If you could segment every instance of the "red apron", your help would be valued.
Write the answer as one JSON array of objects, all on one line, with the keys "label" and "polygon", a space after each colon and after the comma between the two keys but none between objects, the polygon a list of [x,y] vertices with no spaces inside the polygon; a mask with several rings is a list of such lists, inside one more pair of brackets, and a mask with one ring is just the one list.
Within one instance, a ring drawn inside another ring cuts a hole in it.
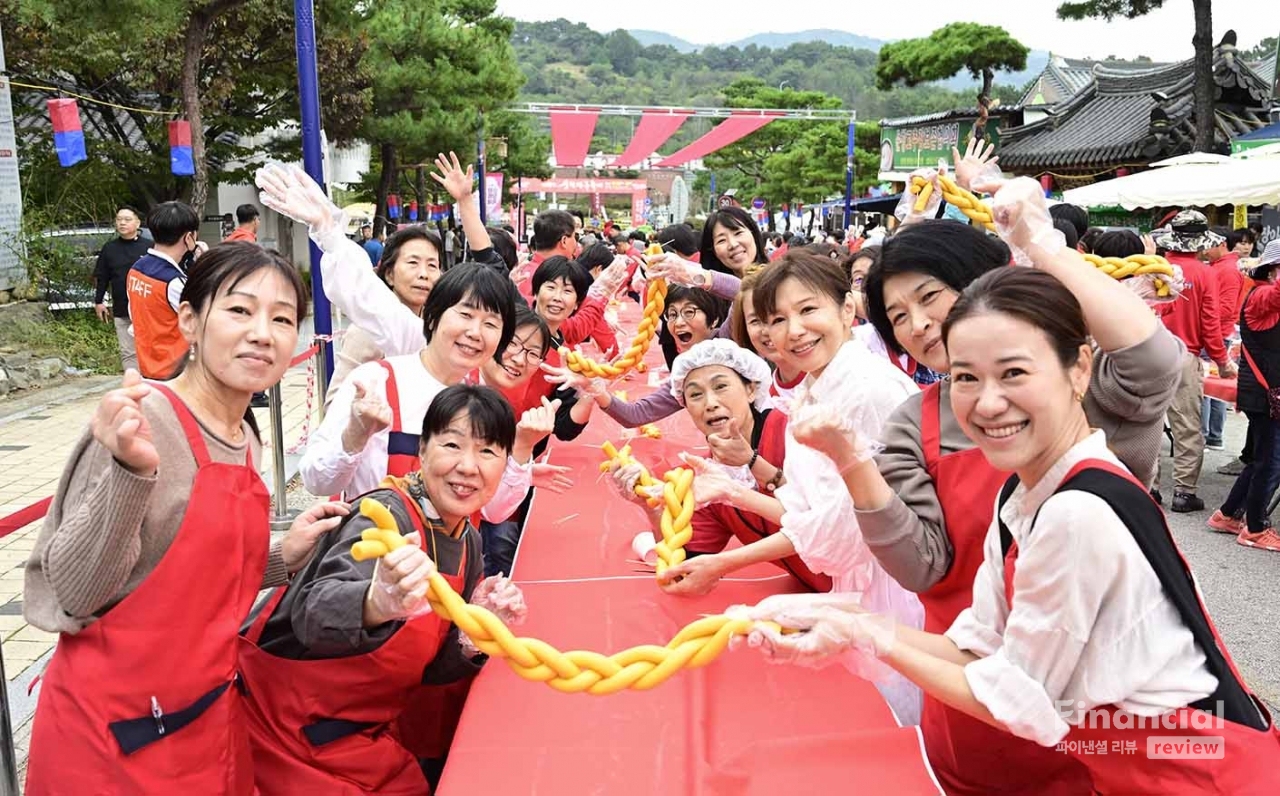
[{"label": "red apron", "polygon": [[166,386],[150,382],[150,387],[168,398],[181,423],[198,467],[182,524],[159,564],[132,593],[76,635],[63,634],[44,676],[33,728],[26,794],[250,794],[253,789],[250,753],[244,730],[242,696],[237,680],[236,636],[261,586],[269,549],[269,495],[248,454],[244,466],[211,462],[199,425],[183,402]]},{"label": "red apron", "polygon": [[[371,653],[335,659],[290,660],[271,655],[256,646],[265,626],[284,593],[283,588],[264,606],[240,643],[240,658],[248,692],[246,704],[256,786],[262,796],[310,793],[343,796],[372,793],[420,796],[430,790],[416,758],[393,737],[388,726],[406,706],[410,694],[420,688],[423,669],[435,656],[452,624],[432,613],[405,623],[388,641]],[[427,537],[415,500],[401,493],[417,531]],[[460,593],[466,569],[465,547],[459,575],[444,577]]]},{"label": "red apron", "polygon": [[[1084,460],[1072,468],[1057,491],[1080,489],[1106,499],[1129,529],[1206,657],[1206,668],[1219,679],[1218,690],[1196,706],[1225,705],[1225,716],[1219,719],[1195,706],[1185,706],[1160,717],[1155,727],[1133,727],[1133,717],[1110,705],[1093,710],[1097,727],[1073,727],[1058,747],[1087,766],[1098,794],[1158,793],[1172,796],[1218,794],[1225,796],[1269,796],[1280,790],[1276,772],[1280,764],[1280,735],[1263,704],[1250,694],[1205,609],[1189,569],[1166,525],[1145,487],[1127,471],[1103,460]],[[1011,606],[1015,595],[1013,583],[1019,549],[1002,526],[1005,596]],[[1216,750],[1219,756],[1183,759],[1173,756],[1192,742]],[[1251,720],[1260,726],[1256,728],[1232,719]],[[1166,755],[1153,758],[1153,751]]]},{"label": "red apron", "polygon": [[[952,796],[963,794],[1089,794],[1087,773],[1069,757],[993,727],[924,694],[921,728],[929,760],[944,790]],[[931,588],[918,595],[925,609],[925,631],[943,634],[961,612],[971,605],[974,579],[984,559],[984,546],[997,496],[1009,475],[993,468],[978,447],[941,455],[940,382],[923,389],[921,437],[926,469],[933,481],[953,550],[953,563],[945,576]]]}]

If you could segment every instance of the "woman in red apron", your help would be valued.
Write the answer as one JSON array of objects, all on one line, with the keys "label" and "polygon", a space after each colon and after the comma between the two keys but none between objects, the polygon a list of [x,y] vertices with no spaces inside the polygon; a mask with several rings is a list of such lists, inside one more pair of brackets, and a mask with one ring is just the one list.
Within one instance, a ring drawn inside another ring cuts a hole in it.
[{"label": "woman in red apron", "polygon": [[[1000,269],[973,284],[950,312],[944,332],[952,367],[951,406],[957,419],[994,467],[1016,473],[1002,491],[973,586],[973,600],[944,634],[912,631],[860,611],[853,600],[841,607],[757,606],[751,618],[777,618],[786,628],[823,630],[787,637],[767,629],[759,631],[765,646],[816,658],[850,647],[881,659],[957,711],[1078,761],[1101,793],[1270,794],[1280,756],[1280,735],[1238,675],[1199,600],[1193,579],[1146,490],[1108,449],[1104,433],[1091,430],[1082,403],[1091,376],[1092,354],[1080,305],[1052,276],[1028,269]],[[1160,744],[1189,738],[1225,747],[1225,754],[1209,760],[1159,756]]]},{"label": "woman in red apron", "polygon": [[[925,388],[920,398],[909,398],[888,422],[876,466],[850,467],[845,475],[867,543],[892,576],[919,595],[926,611],[925,630],[942,633],[969,604],[997,492],[1009,473],[994,469],[961,430],[950,408],[951,383],[945,381]],[[1051,254],[1037,249],[1037,265],[1063,279],[1083,307],[1098,351],[1098,363],[1083,405],[1092,423],[1107,430],[1124,462],[1135,471],[1153,475],[1163,416],[1177,383],[1181,346],[1132,293],[1110,278],[1103,278],[1069,250]],[[886,242],[881,259],[865,281],[868,315],[894,353],[906,353],[933,371],[948,373],[951,365],[941,339],[942,322],[963,289],[986,272],[1007,266],[1009,249],[972,227],[940,220],[908,226]],[[949,794],[1052,793],[1046,781],[1064,781],[1064,794],[1077,790],[1066,771],[1046,779],[1047,766],[1072,766],[1062,755],[1048,755],[926,697],[921,725],[930,761]],[[806,443],[819,448],[839,441],[838,437],[813,428]],[[833,448],[828,454],[843,458],[849,451]]]},{"label": "woman in red apron", "polygon": [[179,310],[180,327],[191,348],[183,372],[167,384],[142,382],[135,371],[126,372],[123,388],[104,395],[87,433],[73,454],[27,570],[25,610],[31,624],[62,634],[42,682],[32,735],[26,790],[29,794],[154,793],[251,794],[253,779],[237,674],[236,631],[261,588],[280,583],[307,560],[317,536],[336,526],[346,507],[327,503],[304,513],[280,544],[270,544],[268,494],[253,462],[259,443],[249,405],[252,394],[278,382],[294,349],[305,308],[305,292],[289,262],[252,244],[232,243],[215,246],[191,270]]},{"label": "woman in red apron", "polygon": [[248,731],[253,750],[255,781],[261,794],[423,794],[430,790],[417,756],[402,744],[399,733],[414,733],[418,745],[424,729],[441,723],[437,714],[402,716],[407,707],[422,713],[438,709],[441,689],[427,688],[461,681],[476,672],[485,660],[449,622],[429,610],[425,579],[437,569],[463,597],[517,622],[523,613],[518,589],[500,577],[482,581],[479,536],[466,517],[490,499],[497,487],[516,429],[510,405],[490,388],[456,384],[440,393],[427,411],[420,451],[420,469],[404,478],[390,478],[365,497],[386,505],[402,530],[418,533],[413,543],[377,561],[355,562],[350,550],[373,522],[357,514],[324,541],[320,553],[288,587],[278,590],[250,624],[240,644],[240,659],[248,694]]}]

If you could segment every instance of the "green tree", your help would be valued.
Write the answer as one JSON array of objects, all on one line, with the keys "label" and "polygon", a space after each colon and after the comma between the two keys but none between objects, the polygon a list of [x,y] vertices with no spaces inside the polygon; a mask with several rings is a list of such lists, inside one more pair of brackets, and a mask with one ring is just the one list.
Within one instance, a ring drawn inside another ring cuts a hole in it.
[{"label": "green tree", "polygon": [[1028,49],[1010,36],[1003,28],[959,21],[936,30],[926,38],[905,40],[885,44],[880,51],[876,74],[877,87],[884,92],[900,82],[910,87],[926,82],[947,79],[963,71],[983,81],[977,99],[980,115],[974,126],[974,135],[981,138],[987,121],[995,72],[999,70],[1017,71],[1025,69]]},{"label": "green tree", "polygon": [[1242,55],[1246,60],[1255,61],[1276,59],[1277,53],[1277,37],[1270,36],[1265,38],[1256,46],[1247,50],[1242,51]]},{"label": "green tree", "polygon": [[[379,174],[375,196],[380,226],[386,215],[386,197],[397,184],[401,164],[428,164],[439,151],[471,152],[479,129],[479,115],[502,107],[512,101],[523,81],[510,42],[514,27],[510,19],[495,14],[495,0],[441,0],[432,4],[416,0],[380,0],[369,5],[364,27],[369,43],[362,63],[373,79],[373,111],[364,122],[362,134],[377,154]],[[426,185],[420,176],[416,185]]]},{"label": "green tree", "polygon": [[632,76],[635,72],[637,60],[642,50],[641,44],[625,30],[619,29],[609,34],[605,40],[605,48],[609,58],[609,62],[618,73],[624,76]]},{"label": "green tree", "polygon": [[[242,142],[298,118],[296,65],[292,37],[279,34],[293,27],[292,9],[273,0],[238,0],[234,10],[204,2],[160,2],[156,0],[126,0],[110,5],[83,0],[0,0],[10,74],[20,82],[52,86],[125,107],[112,109],[85,100],[81,104],[90,161],[69,171],[58,168],[47,139],[44,93],[15,88],[15,115],[21,120],[26,204],[43,197],[54,203],[68,178],[80,171],[92,170],[95,196],[110,186],[111,203],[126,201],[144,208],[158,201],[183,197],[201,210],[212,181],[244,182],[250,177],[246,159],[256,154],[281,155],[296,151],[296,138],[275,134],[268,143],[251,151]],[[319,0],[316,23],[326,30],[319,42],[322,111],[331,140],[350,140],[370,98],[358,65],[363,44],[354,26],[351,0]],[[172,176],[165,120],[178,115],[192,122],[193,150],[198,139],[204,155],[195,157],[196,180]],[[208,22],[198,54],[187,35]],[[200,112],[194,119],[189,111],[194,104]],[[191,68],[196,67],[193,92]]]},{"label": "green tree", "polygon": [[[1196,151],[1214,152],[1216,119],[1215,100],[1216,89],[1213,74],[1212,0],[1192,0],[1194,19],[1194,33],[1192,39],[1194,51],[1194,102],[1195,134],[1194,147]],[[1057,7],[1057,15],[1060,19],[1073,20],[1099,17],[1108,21],[1118,17],[1136,19],[1164,6],[1165,0],[1085,0],[1081,2],[1064,2]]]}]

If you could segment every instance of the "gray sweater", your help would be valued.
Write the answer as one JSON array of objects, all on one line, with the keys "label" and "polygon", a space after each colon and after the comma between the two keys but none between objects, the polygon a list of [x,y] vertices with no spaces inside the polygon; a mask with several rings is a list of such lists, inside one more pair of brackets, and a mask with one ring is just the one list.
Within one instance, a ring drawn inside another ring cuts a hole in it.
[{"label": "gray sweater", "polygon": [[[884,507],[873,511],[857,510],[859,525],[870,548],[891,576],[905,587],[919,594],[937,584],[949,571],[954,554],[934,484],[925,467],[921,436],[922,393],[906,400],[890,418],[883,433],[884,450],[877,456],[878,469],[896,496]],[[1094,368],[1084,407],[1092,427],[1104,430],[1110,448],[1140,481],[1150,485],[1155,478],[1163,429],[1163,417],[1177,389],[1185,346],[1160,324],[1150,338],[1139,344],[1113,352],[1095,352]],[[940,446],[942,455],[973,448],[975,444],[963,434],[950,406],[948,380],[940,383]]]}]

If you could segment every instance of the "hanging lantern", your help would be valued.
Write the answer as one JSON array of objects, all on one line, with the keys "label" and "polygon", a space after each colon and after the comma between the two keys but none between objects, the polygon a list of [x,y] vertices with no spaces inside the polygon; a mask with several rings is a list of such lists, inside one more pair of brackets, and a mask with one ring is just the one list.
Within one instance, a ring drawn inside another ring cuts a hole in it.
[{"label": "hanging lantern", "polygon": [[168,134],[171,153],[171,173],[180,176],[191,176],[195,173],[193,153],[191,143],[191,129],[190,122],[185,120],[168,121]]},{"label": "hanging lantern", "polygon": [[386,201],[387,205],[387,213],[389,218],[393,220],[399,219],[400,215],[399,197],[395,194],[388,194]]},{"label": "hanging lantern", "polygon": [[418,219],[418,203],[416,199],[410,202],[408,209],[408,217],[410,222],[416,222]]},{"label": "hanging lantern", "polygon": [[1130,170],[1125,167],[1120,167],[1116,169],[1116,177],[1124,177],[1130,175]]},{"label": "hanging lantern", "polygon": [[54,132],[55,149],[61,166],[69,167],[87,158],[84,136],[78,110],[78,105],[75,99],[48,99],[48,108]]},{"label": "hanging lantern", "polygon": [[1042,186],[1042,188],[1046,197],[1050,196],[1053,190],[1055,184],[1053,175],[1045,174],[1040,176],[1039,180]]}]

